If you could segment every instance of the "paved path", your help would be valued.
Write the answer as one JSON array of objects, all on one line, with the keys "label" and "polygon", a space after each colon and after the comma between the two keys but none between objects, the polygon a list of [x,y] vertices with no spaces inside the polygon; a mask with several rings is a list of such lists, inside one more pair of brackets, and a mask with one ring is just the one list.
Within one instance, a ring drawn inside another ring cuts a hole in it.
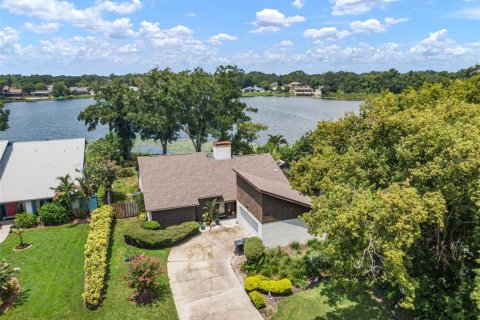
[{"label": "paved path", "polygon": [[243,320],[262,320],[262,318],[251,302],[243,287],[237,279],[230,264],[234,249],[233,241],[248,235],[239,225],[227,228],[220,228],[205,232],[172,249],[168,258],[168,274],[173,296],[180,320],[199,319],[204,320],[208,319]]},{"label": "paved path", "polygon": [[0,230],[0,243],[2,243],[7,237],[10,231],[11,226],[12,222],[8,221],[4,221],[0,223],[1,225],[2,223]]}]

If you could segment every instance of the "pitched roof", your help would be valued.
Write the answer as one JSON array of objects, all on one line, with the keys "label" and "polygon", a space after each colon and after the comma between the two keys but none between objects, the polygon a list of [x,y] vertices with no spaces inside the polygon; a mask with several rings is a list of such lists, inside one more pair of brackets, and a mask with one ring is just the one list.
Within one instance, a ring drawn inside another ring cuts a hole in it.
[{"label": "pitched roof", "polygon": [[85,139],[80,139],[55,140],[18,142],[9,144],[6,149],[2,160],[0,164],[0,203],[11,202],[50,198],[54,196],[54,192],[49,188],[57,186],[57,177],[68,174],[74,179],[82,175],[84,163]]},{"label": "pitched roof", "polygon": [[145,206],[148,211],[153,211],[198,205],[198,199],[214,197],[222,195],[224,201],[236,201],[236,174],[234,170],[238,170],[281,183],[288,184],[288,180],[279,168],[270,154],[240,156],[225,160],[216,160],[210,159],[203,153],[195,153],[191,154],[139,157],[138,162],[141,189],[144,193]]},{"label": "pitched roof", "polygon": [[260,192],[268,194],[275,197],[279,198],[302,205],[310,207],[310,198],[301,194],[295,190],[292,189],[289,184],[279,182],[270,180],[254,175],[245,172],[240,170],[234,170],[235,172]]}]

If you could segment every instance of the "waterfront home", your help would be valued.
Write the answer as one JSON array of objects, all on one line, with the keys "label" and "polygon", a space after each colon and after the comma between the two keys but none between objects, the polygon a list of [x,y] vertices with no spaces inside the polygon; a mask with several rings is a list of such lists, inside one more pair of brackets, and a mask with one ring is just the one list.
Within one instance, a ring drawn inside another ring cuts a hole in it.
[{"label": "waterfront home", "polygon": [[37,213],[40,206],[52,200],[55,192],[51,189],[58,185],[57,178],[69,174],[72,179],[82,176],[85,163],[85,139],[76,139],[35,141],[18,142],[0,141],[0,219],[13,218],[17,212],[28,212]]},{"label": "waterfront home", "polygon": [[250,87],[246,87],[242,89],[242,92],[245,93],[250,93],[261,92],[265,92],[265,89],[261,87],[253,86],[248,86]]},{"label": "waterfront home", "polygon": [[214,143],[213,150],[213,157],[209,157],[204,153],[138,157],[137,162],[140,188],[143,192],[148,219],[158,221],[163,228],[186,221],[201,221],[206,203],[215,199],[219,202],[217,210],[220,217],[229,218],[237,218],[239,223],[252,235],[259,236],[270,246],[285,244],[295,240],[303,241],[309,238],[305,224],[297,218],[310,209],[310,199],[291,188],[288,180],[270,154],[250,155],[231,157],[231,143],[223,141]]},{"label": "waterfront home", "polygon": [[29,94],[32,96],[49,96],[51,93],[51,91],[47,90],[36,90],[32,92]]},{"label": "waterfront home", "polygon": [[82,95],[91,94],[91,93],[88,88],[89,87],[69,87],[70,94],[75,95]]},{"label": "waterfront home", "polygon": [[8,86],[4,86],[2,89],[2,95],[5,97],[22,97],[22,89]]}]

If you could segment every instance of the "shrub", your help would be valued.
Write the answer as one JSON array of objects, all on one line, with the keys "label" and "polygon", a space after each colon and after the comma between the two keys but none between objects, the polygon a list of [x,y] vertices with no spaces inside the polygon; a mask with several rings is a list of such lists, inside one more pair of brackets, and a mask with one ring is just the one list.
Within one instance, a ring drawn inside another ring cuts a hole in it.
[{"label": "shrub", "polygon": [[252,302],[257,309],[261,309],[265,307],[266,305],[266,303],[264,297],[257,291],[252,291],[248,293],[248,294]]},{"label": "shrub", "polygon": [[37,222],[37,218],[34,214],[25,212],[16,213],[14,223],[16,227],[21,228],[31,228],[36,226]]},{"label": "shrub", "polygon": [[138,215],[138,219],[142,221],[146,221],[147,219],[147,214],[144,212],[143,212]]},{"label": "shrub", "polygon": [[69,216],[67,210],[62,206],[58,204],[54,203],[47,203],[42,206],[39,211],[39,218],[42,223],[47,226],[64,224],[69,222]]},{"label": "shrub", "polygon": [[189,237],[199,233],[199,223],[192,221],[169,227],[163,230],[146,230],[141,227],[142,221],[137,220],[130,222],[124,231],[123,236],[126,243],[137,247],[144,248],[158,249],[171,246],[184,240]]},{"label": "shrub", "polygon": [[143,221],[141,225],[142,228],[148,230],[156,230],[160,229],[160,224],[156,221]]},{"label": "shrub", "polygon": [[264,252],[264,248],[263,243],[261,239],[257,237],[252,237],[248,239],[247,240],[244,245],[244,253],[246,258],[249,263],[259,261],[263,256]]},{"label": "shrub", "polygon": [[306,272],[307,276],[311,277],[315,277],[319,276],[321,272],[330,268],[331,264],[328,255],[323,252],[325,251],[313,248],[308,250],[304,258]]},{"label": "shrub", "polygon": [[91,217],[90,228],[84,253],[85,257],[84,270],[85,281],[84,282],[84,292],[82,296],[87,306],[97,306],[100,302],[104,285],[105,276],[107,268],[107,251],[109,246],[111,230],[111,224],[113,217],[113,208],[110,206],[102,206],[92,212]]},{"label": "shrub", "polygon": [[131,177],[135,174],[133,170],[130,168],[120,168],[117,172],[117,177],[120,178],[124,178]]},{"label": "shrub", "polygon": [[257,275],[255,276],[251,276],[246,278],[244,283],[246,291],[249,292],[257,290],[266,294],[270,293],[275,296],[279,296],[288,295],[292,293],[293,285],[289,279],[273,280],[261,275]]},{"label": "shrub", "polygon": [[0,306],[2,306],[11,296],[15,291],[16,285],[14,279],[15,275],[21,270],[17,268],[11,268],[10,264],[4,259],[0,264]]},{"label": "shrub", "polygon": [[289,245],[289,246],[291,249],[299,251],[301,248],[301,244],[297,241],[292,241]]},{"label": "shrub", "polygon": [[142,302],[151,302],[156,297],[157,279],[160,274],[166,271],[162,261],[158,258],[141,256],[134,256],[129,263],[129,274],[125,275],[125,279],[130,287],[135,289],[136,296],[139,297]]}]

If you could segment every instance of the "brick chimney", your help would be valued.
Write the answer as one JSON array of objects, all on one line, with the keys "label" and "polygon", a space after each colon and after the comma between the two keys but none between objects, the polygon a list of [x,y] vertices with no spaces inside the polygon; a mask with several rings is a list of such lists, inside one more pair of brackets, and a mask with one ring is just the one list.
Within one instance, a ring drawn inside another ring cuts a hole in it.
[{"label": "brick chimney", "polygon": [[217,141],[213,143],[213,156],[215,160],[222,160],[231,159],[232,157],[231,146],[231,142],[227,141]]}]

